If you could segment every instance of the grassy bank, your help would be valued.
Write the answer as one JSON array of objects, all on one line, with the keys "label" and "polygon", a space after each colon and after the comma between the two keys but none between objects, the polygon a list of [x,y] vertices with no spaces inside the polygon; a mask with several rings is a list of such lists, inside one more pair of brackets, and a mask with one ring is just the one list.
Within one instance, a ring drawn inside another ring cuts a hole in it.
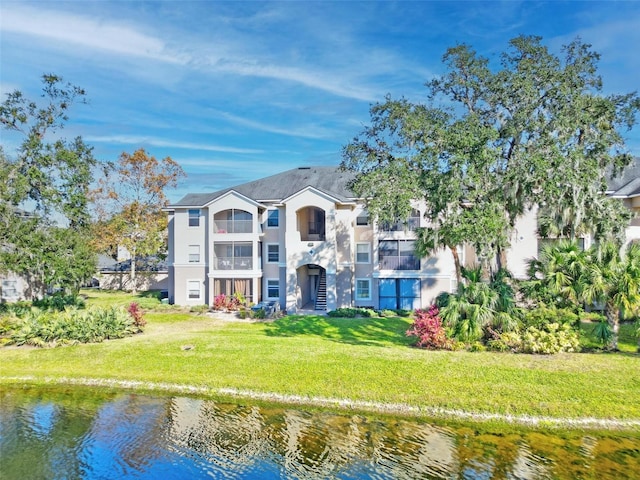
[{"label": "grassy bank", "polygon": [[[411,319],[395,318],[335,319],[319,316],[287,317],[274,322],[256,323],[234,322],[168,309],[146,314],[148,323],[144,334],[108,342],[50,349],[6,347],[0,350],[0,382],[15,377],[33,377],[35,382],[59,378],[147,382],[198,387],[201,391],[227,389],[312,398],[349,399],[358,402],[374,402],[492,414],[573,418],[587,417],[632,420],[640,420],[640,355],[628,352],[609,354],[601,353],[563,354],[552,356],[517,355],[487,352],[424,351],[410,347],[411,340],[404,335]],[[90,303],[109,303],[105,294],[91,293]],[[119,294],[115,301],[124,304],[132,298]]]}]

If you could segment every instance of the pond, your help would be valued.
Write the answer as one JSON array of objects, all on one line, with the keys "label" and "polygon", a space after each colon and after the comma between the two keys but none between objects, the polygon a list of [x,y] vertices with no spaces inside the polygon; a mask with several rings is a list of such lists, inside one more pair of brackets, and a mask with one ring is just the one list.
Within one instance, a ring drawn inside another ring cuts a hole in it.
[{"label": "pond", "polygon": [[140,395],[109,390],[100,392],[86,388],[35,388],[3,387],[0,396],[0,462],[2,479],[195,479],[199,478],[260,479],[561,479],[640,479],[640,432],[545,431],[512,427],[437,423],[411,418],[328,412],[295,408],[223,403],[188,397]]}]

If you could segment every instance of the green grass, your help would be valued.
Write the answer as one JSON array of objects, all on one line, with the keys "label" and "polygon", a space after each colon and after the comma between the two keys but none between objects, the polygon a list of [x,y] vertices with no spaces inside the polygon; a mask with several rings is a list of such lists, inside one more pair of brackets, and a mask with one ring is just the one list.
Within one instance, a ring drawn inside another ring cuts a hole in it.
[{"label": "green grass", "polygon": [[[37,382],[49,378],[97,378],[190,385],[212,389],[227,388],[309,397],[335,398],[462,410],[474,412],[575,418],[586,417],[621,419],[640,419],[640,355],[630,352],[636,341],[625,333],[623,344],[628,351],[620,353],[589,353],[542,356],[481,352],[426,351],[410,347],[411,341],[404,334],[412,321],[407,318],[375,318],[347,319],[316,316],[289,316],[274,322],[232,322],[176,311],[148,312],[145,333],[120,340],[52,349],[19,348],[11,347],[0,349],[0,378],[34,376]],[[132,296],[90,291],[88,301],[94,304],[130,303]],[[184,351],[186,345],[194,347]]]}]

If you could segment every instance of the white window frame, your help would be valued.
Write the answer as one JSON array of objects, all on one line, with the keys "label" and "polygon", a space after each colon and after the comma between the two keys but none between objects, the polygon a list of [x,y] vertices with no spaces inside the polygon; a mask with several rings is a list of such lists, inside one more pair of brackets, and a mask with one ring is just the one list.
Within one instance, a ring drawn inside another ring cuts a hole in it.
[{"label": "white window frame", "polygon": [[[356,302],[361,301],[370,301],[372,298],[372,282],[370,278],[355,278],[355,298]],[[366,282],[368,285],[368,297],[359,296],[360,291],[359,286],[359,282]]]},{"label": "white window frame", "polygon": [[[267,299],[274,300],[275,300],[279,299],[280,295],[280,281],[279,279],[271,278],[267,278],[265,287],[266,295]],[[273,286],[273,283],[277,284],[278,292],[278,296],[269,296],[270,282]]]},{"label": "white window frame", "polygon": [[[267,263],[273,263],[271,264],[279,263],[280,259],[280,245],[277,243],[267,243],[266,246],[266,257]],[[278,257],[277,260],[271,260],[269,257],[269,247],[273,247],[272,246],[278,247],[277,248]]]},{"label": "white window frame", "polygon": [[[191,228],[199,228],[200,224],[201,209],[188,209],[188,227]],[[192,219],[191,214],[193,212],[197,212],[198,217],[193,217],[197,219],[197,225],[192,225],[191,222]]]},{"label": "white window frame", "polygon": [[[188,263],[200,263],[200,245],[188,245]],[[198,258],[196,259],[191,259],[193,258]]]},{"label": "white window frame", "polygon": [[[186,281],[187,299],[189,301],[193,301],[202,300],[202,284],[201,280],[193,279],[191,279]],[[191,296],[192,287],[196,282],[198,285],[198,297],[196,298]]]},{"label": "white window frame", "polygon": [[[356,242],[355,253],[355,259],[357,264],[371,264],[372,251],[371,247],[371,243],[367,242],[358,242],[357,244]],[[361,245],[365,245],[367,248],[367,260],[365,261],[358,260],[358,246]]]},{"label": "white window frame", "polygon": [[[266,224],[267,228],[279,228],[279,209],[270,209],[268,210],[267,211],[267,219]],[[276,225],[269,225],[270,217],[270,213],[275,211],[276,215]]]}]

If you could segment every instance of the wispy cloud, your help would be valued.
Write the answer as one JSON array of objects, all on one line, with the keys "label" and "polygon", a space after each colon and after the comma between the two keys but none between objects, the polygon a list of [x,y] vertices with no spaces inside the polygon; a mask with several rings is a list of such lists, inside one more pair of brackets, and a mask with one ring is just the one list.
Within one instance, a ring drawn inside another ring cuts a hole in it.
[{"label": "wispy cloud", "polygon": [[228,146],[204,144],[188,142],[174,141],[169,141],[153,137],[118,135],[111,136],[86,136],[85,138],[88,142],[116,144],[139,145],[146,145],[179,149],[207,151],[227,153],[250,154],[256,154],[263,153],[263,150],[232,147]]},{"label": "wispy cloud", "polygon": [[56,41],[74,45],[76,48],[97,49],[122,55],[141,57],[172,63],[183,64],[188,59],[168,51],[163,40],[157,37],[141,33],[140,29],[111,21],[102,21],[83,15],[39,8],[33,8],[29,6],[13,3],[3,8],[0,29],[4,32],[8,32],[39,37],[43,38],[49,41]]},{"label": "wispy cloud", "polygon": [[264,132],[273,133],[285,136],[289,136],[314,139],[322,139],[334,137],[336,132],[319,126],[311,125],[300,127],[279,127],[267,122],[262,122],[232,114],[228,112],[214,111],[215,115],[219,118],[225,119],[234,124]]}]

